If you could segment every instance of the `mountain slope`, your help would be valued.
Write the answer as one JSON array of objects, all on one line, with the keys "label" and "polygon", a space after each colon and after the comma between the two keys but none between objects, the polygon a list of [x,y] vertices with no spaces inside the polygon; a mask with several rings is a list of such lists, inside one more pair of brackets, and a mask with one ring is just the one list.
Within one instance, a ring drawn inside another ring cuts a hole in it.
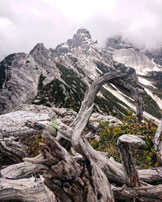
[{"label": "mountain slope", "polygon": [[[139,49],[127,41],[123,40],[121,36],[116,36],[118,37],[112,37],[107,40],[106,49],[110,51],[114,60],[118,62],[120,62],[125,65],[125,66],[134,68],[136,72],[138,77],[138,81],[141,86],[143,86],[145,92],[145,96],[144,97],[145,103],[149,102],[152,104],[152,108],[150,105],[146,107],[151,109],[145,109],[150,113],[151,113],[160,118],[161,117],[162,103],[162,49],[154,50],[151,51]],[[158,114],[156,113],[158,108]]]},{"label": "mountain slope", "polygon": [[[120,71],[129,73],[132,79],[137,80],[137,76],[134,69],[118,62],[113,59],[112,55],[112,51],[99,47],[98,42],[93,41],[88,30],[84,29],[79,29],[72,39],[67,40],[67,42],[61,44],[56,47],[56,49],[46,49],[43,44],[37,44],[28,54],[20,53],[10,55],[3,60],[0,64],[0,72],[2,72],[0,79],[0,113],[4,113],[10,111],[19,104],[26,103],[43,104],[49,106],[67,107],[72,108],[77,111],[83,98],[87,88],[89,87],[91,82],[100,74],[110,71]],[[102,111],[116,115],[126,114],[128,109],[133,109],[134,105],[130,96],[123,92],[115,86],[108,84],[110,85],[104,85],[97,97],[95,101],[96,104],[95,109],[98,111]],[[148,112],[155,116],[160,117],[162,112],[155,113],[148,110]],[[158,105],[156,107],[157,111],[159,110]],[[151,104],[147,103],[147,107]],[[153,102],[152,101],[151,97],[148,98]]]}]

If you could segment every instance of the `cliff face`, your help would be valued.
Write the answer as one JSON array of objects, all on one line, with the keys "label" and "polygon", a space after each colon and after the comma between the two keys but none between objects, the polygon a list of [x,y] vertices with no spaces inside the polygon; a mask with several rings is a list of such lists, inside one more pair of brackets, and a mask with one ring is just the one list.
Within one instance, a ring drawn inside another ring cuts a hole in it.
[{"label": "cliff face", "polygon": [[[28,103],[43,104],[49,106],[66,107],[78,110],[86,90],[94,79],[96,77],[100,74],[110,71],[120,71],[129,73],[132,79],[137,80],[136,70],[130,65],[125,64],[124,61],[116,60],[115,51],[120,51],[122,46],[126,49],[132,49],[130,44],[124,43],[117,47],[110,47],[107,49],[101,48],[96,42],[92,40],[91,36],[88,30],[84,29],[79,29],[72,39],[67,40],[67,42],[61,44],[56,47],[56,49],[46,49],[43,44],[37,44],[28,54],[20,53],[10,55],[3,60],[0,64],[0,114],[5,113],[10,111],[14,108],[21,104],[30,104]],[[121,92],[116,86],[109,85],[105,85],[101,90],[95,101],[96,105],[96,110],[111,113],[115,115],[118,114],[127,113],[127,110],[135,107],[131,99],[125,92]],[[158,114],[152,113],[152,115],[159,117],[161,113],[159,107],[153,99],[145,91],[145,96],[148,95],[151,103],[152,101]]]}]

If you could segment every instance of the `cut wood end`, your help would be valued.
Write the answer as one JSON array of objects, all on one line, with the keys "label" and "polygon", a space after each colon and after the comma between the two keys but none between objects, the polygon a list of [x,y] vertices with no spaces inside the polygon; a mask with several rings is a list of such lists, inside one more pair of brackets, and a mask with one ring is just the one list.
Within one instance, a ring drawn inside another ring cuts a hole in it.
[{"label": "cut wood end", "polygon": [[130,144],[136,144],[143,145],[146,143],[141,139],[142,138],[136,135],[125,134],[125,135],[120,136],[118,140],[118,145],[120,141],[121,142],[122,142]]}]

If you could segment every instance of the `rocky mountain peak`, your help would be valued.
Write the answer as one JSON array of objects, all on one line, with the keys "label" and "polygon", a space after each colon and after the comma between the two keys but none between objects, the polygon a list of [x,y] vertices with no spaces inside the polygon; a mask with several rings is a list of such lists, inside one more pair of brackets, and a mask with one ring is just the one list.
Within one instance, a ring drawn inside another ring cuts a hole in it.
[{"label": "rocky mountain peak", "polygon": [[74,51],[72,50],[79,47],[84,51],[89,49],[92,44],[97,43],[93,41],[91,37],[90,33],[87,29],[83,28],[79,28],[81,29],[78,29],[76,33],[74,34],[72,39],[68,39],[66,43],[62,43],[58,45],[54,51],[54,52],[56,55],[57,56],[63,55],[68,53],[72,53]]},{"label": "rocky mountain peak", "polygon": [[30,54],[38,53],[39,51],[39,53],[43,53],[47,51],[47,49],[45,47],[43,43],[37,43],[34,47],[30,52]]},{"label": "rocky mountain peak", "polygon": [[45,47],[43,43],[40,43],[36,44],[34,48],[30,51],[29,55],[30,55],[37,61],[44,59],[42,58],[47,58],[45,59],[49,58],[49,55],[50,51]]},{"label": "rocky mountain peak", "polygon": [[68,40],[67,42],[69,46],[77,47],[78,46],[84,46],[85,44],[89,44],[92,40],[90,33],[87,29],[83,28],[81,28],[77,30],[76,34],[73,35],[73,39],[72,40]]},{"label": "rocky mountain peak", "polygon": [[79,30],[78,28],[76,35],[82,36],[87,38],[91,39],[91,35],[89,31],[88,30],[84,28],[80,28]]}]

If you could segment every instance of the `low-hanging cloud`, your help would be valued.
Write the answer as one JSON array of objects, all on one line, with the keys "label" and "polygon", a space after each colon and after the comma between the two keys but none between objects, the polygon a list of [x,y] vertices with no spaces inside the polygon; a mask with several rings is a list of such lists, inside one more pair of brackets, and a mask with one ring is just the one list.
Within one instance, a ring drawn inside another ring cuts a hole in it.
[{"label": "low-hanging cloud", "polygon": [[91,33],[94,40],[98,40],[99,44],[103,47],[107,37],[117,35],[121,35],[139,47],[150,49],[159,47],[162,43],[162,0],[143,0],[139,1],[131,0],[102,0],[98,1],[90,0],[34,0],[0,0],[0,59],[9,54],[15,52],[29,52],[37,42],[42,42],[46,45],[44,46],[53,48],[60,43],[64,42],[74,34],[78,28],[83,27],[87,28]]}]

